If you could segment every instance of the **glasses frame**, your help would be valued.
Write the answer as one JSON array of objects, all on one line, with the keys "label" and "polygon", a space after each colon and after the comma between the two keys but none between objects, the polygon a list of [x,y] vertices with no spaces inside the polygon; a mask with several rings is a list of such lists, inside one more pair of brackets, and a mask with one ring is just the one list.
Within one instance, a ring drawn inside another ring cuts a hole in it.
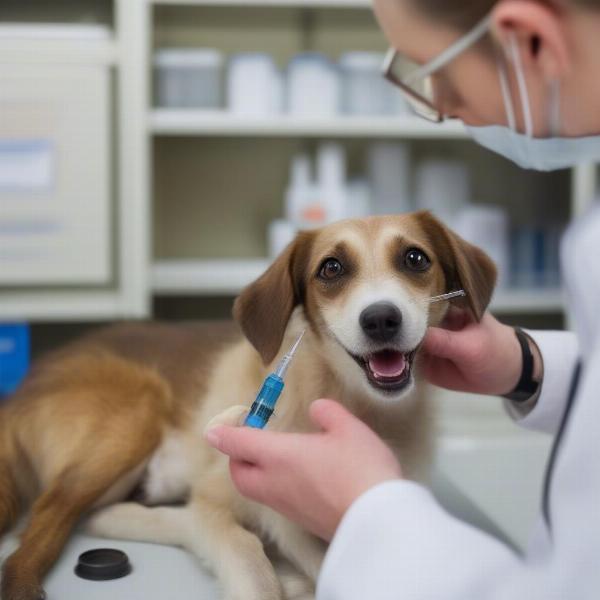
[{"label": "glasses frame", "polygon": [[442,123],[445,118],[444,114],[427,98],[415,90],[411,85],[426,78],[447,65],[472,46],[484,36],[489,30],[492,18],[491,14],[488,14],[467,33],[435,57],[406,76],[402,77],[396,75],[394,65],[405,56],[392,47],[388,50],[382,66],[383,76],[402,91],[417,115],[433,123]]}]

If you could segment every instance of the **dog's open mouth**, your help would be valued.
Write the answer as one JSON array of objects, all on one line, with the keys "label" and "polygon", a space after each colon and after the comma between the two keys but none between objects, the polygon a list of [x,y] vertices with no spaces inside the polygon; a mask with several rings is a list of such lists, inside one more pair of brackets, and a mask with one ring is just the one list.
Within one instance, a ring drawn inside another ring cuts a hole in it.
[{"label": "dog's open mouth", "polygon": [[370,384],[378,389],[391,392],[397,392],[404,388],[410,381],[412,364],[416,350],[406,353],[391,349],[387,349],[363,356],[351,355],[364,371]]}]

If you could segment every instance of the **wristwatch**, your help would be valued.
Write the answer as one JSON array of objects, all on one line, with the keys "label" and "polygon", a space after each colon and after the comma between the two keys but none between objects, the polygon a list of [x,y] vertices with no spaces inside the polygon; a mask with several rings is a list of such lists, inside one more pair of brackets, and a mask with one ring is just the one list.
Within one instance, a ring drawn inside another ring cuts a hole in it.
[{"label": "wristwatch", "polygon": [[520,328],[516,327],[514,329],[516,336],[521,348],[522,356],[522,370],[520,379],[516,386],[512,392],[503,396],[505,398],[514,402],[524,402],[531,398],[537,391],[539,387],[539,383],[533,380],[534,362],[534,358],[529,343],[529,337]]}]

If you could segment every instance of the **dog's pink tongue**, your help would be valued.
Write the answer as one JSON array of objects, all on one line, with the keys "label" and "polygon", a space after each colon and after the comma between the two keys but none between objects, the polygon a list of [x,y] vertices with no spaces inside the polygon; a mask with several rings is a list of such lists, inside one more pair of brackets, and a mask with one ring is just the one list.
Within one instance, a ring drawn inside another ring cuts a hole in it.
[{"label": "dog's pink tongue", "polygon": [[374,375],[385,378],[392,378],[399,377],[404,372],[406,365],[406,360],[404,354],[394,351],[383,351],[371,355],[369,359],[369,366]]}]

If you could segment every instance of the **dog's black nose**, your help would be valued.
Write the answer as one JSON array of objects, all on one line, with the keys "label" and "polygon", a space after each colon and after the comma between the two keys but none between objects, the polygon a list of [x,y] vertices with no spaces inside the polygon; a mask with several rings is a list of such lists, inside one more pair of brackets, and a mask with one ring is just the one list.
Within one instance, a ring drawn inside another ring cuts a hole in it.
[{"label": "dog's black nose", "polygon": [[367,336],[373,340],[379,342],[385,342],[389,341],[395,337],[399,331],[402,321],[402,315],[400,311],[394,304],[387,302],[379,302],[369,306],[362,311],[359,319],[360,325]]}]

